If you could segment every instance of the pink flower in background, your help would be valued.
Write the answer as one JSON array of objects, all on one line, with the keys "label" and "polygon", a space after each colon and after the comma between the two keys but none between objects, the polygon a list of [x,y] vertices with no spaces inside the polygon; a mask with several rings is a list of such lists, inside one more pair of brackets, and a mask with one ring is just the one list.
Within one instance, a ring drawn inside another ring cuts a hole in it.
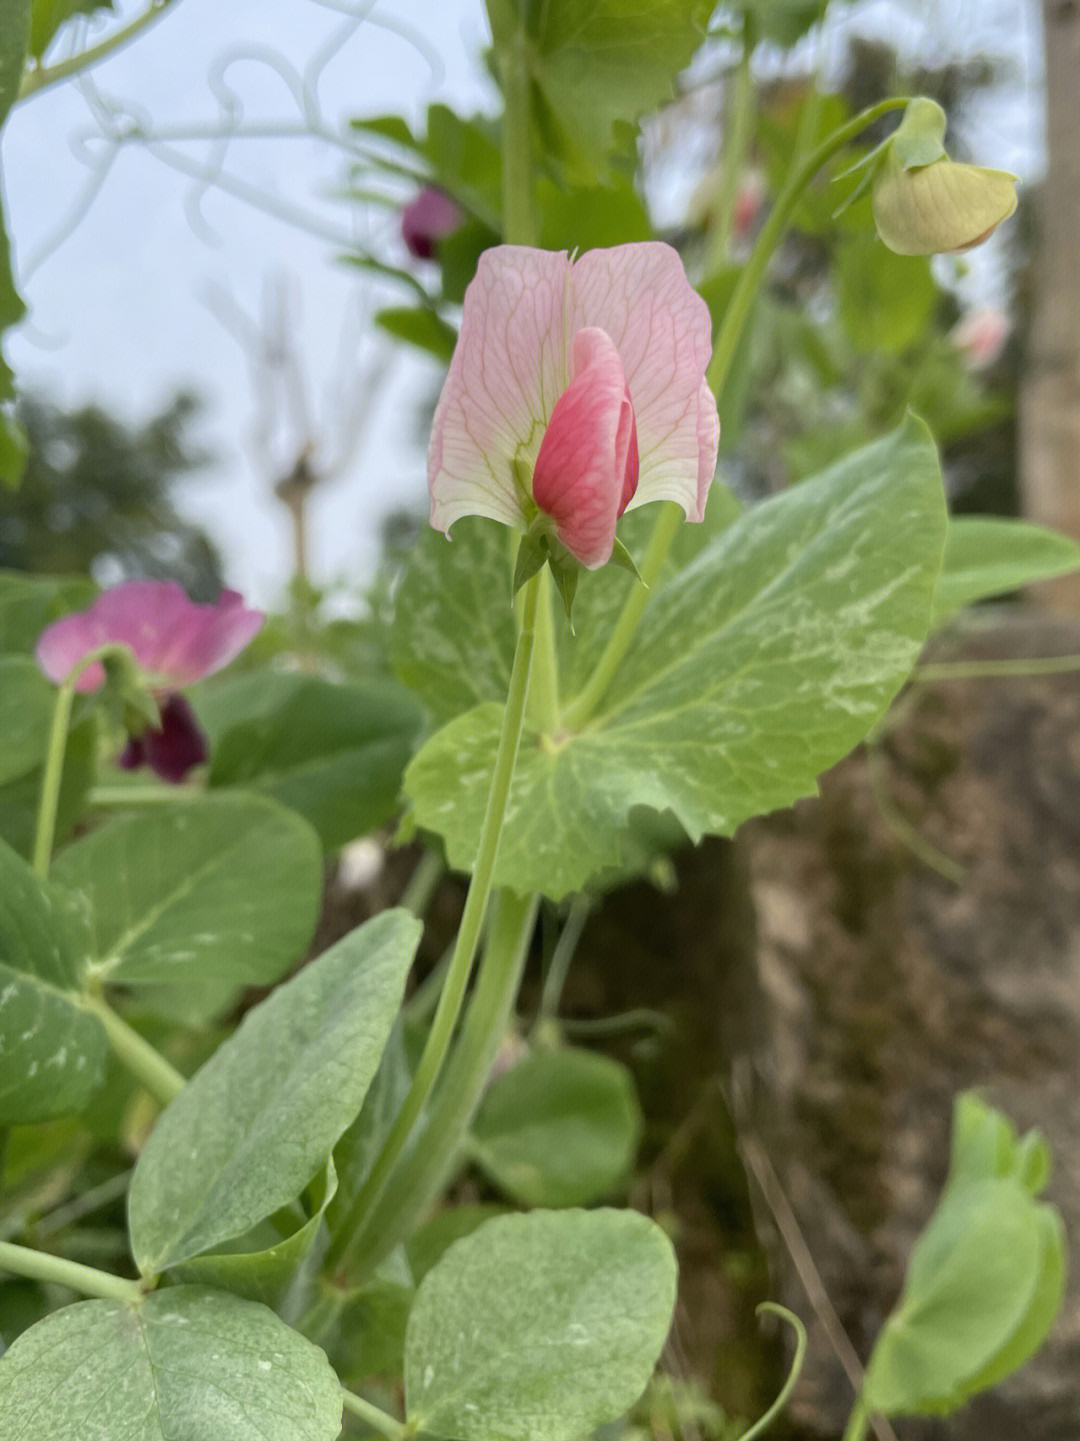
[{"label": "pink flower in background", "polygon": [[502,245],[485,251],[466,294],[459,338],[435,416],[428,465],[432,526],[445,532],[463,515],[478,513],[525,532],[538,511],[550,518],[553,535],[582,565],[592,569],[611,558],[617,519],[626,509],[664,498],[678,502],[689,520],[700,521],[715,468],[719,432],[716,404],[704,377],[711,351],[709,312],[689,283],[676,251],[661,242],[646,242],[587,252],[573,262],[565,253]]},{"label": "pink flower in background", "polygon": [[736,196],[733,218],[733,228],[736,239],[744,239],[750,234],[760,215],[766,198],[767,190],[765,178],[759,169],[754,168],[746,171],[739,185]]},{"label": "pink flower in background", "polygon": [[[246,646],[264,623],[263,613],[247,609],[238,593],[224,589],[214,605],[195,604],[175,582],[131,581],[104,592],[87,610],[60,618],[43,632],[36,650],[39,665],[49,678],[59,685],[88,654],[107,644],[128,647],[160,707],[161,727],[149,727],[132,736],[119,762],[128,769],[146,763],[166,780],[180,781],[191,767],[207,759],[207,743],[188,704],[175,691],[224,667]],[[77,678],[77,691],[94,692],[106,682],[105,669],[95,661]]]},{"label": "pink flower in background", "polygon": [[1001,356],[1011,330],[1010,319],[1000,310],[995,307],[981,307],[967,312],[958,322],[950,333],[950,338],[955,346],[961,351],[970,369],[978,371],[989,367]]},{"label": "pink flower in background", "polygon": [[459,207],[445,192],[433,187],[426,187],[401,213],[401,233],[409,252],[418,259],[432,259],[436,255],[439,241],[462,225],[463,216]]}]

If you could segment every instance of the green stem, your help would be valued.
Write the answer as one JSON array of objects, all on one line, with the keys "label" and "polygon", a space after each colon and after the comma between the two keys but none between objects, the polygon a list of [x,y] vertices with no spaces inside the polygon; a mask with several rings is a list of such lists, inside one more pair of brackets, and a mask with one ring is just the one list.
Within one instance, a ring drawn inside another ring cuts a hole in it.
[{"label": "green stem", "polygon": [[58,691],[54,707],[42,780],[32,859],[33,872],[42,881],[47,880],[52,854],[65,753],[75,690],[74,684],[70,680],[63,683]]},{"label": "green stem", "polygon": [[523,724],[534,646],[539,584],[539,575],[525,585],[522,625],[517,644],[495,764],[473,872],[449,968],[434,1017],[410,1090],[365,1180],[352,1203],[326,1258],[329,1266],[337,1266],[348,1252],[348,1237],[377,1203],[391,1172],[427,1102],[446,1058],[465,994],[491,889],[498,846]]},{"label": "green stem", "polygon": [[852,1411],[843,1435],[842,1441],[863,1441],[870,1433],[870,1415],[860,1397]]},{"label": "green stem", "polygon": [[462,1143],[487,1084],[497,1052],[509,1028],[536,917],[538,900],[505,890],[499,893],[493,908],[485,954],[461,1032],[421,1131],[393,1174],[364,1226],[341,1250],[341,1263],[348,1265],[358,1279],[368,1275],[410,1231],[441,1192],[460,1156]]},{"label": "green stem", "polygon": [[787,230],[804,190],[824,164],[868,127],[884,115],[907,106],[907,98],[892,97],[868,108],[830,134],[802,160],[796,164],[760,233],[726,310],[714,347],[706,378],[714,393],[719,396],[727,379],[743,330],[773,254]]},{"label": "green stem", "polygon": [[143,1291],[140,1283],[122,1278],[63,1258],[7,1242],[0,1242],[0,1270],[38,1281],[61,1285],[80,1294],[96,1298],[136,1303],[142,1299]]},{"label": "green stem", "polygon": [[200,787],[189,785],[133,785],[127,785],[93,787],[88,794],[88,804],[93,807],[105,808],[157,804],[186,803],[203,799],[204,792]]},{"label": "green stem", "polygon": [[147,9],[97,44],[75,55],[49,66],[35,65],[23,72],[17,99],[21,100],[51,85],[80,72],[103,60],[127,43],[163,13],[174,0],[153,0]]},{"label": "green stem", "polygon": [[794,1329],[796,1337],[796,1348],[789,1374],[775,1401],[758,1421],[742,1434],[740,1441],[754,1441],[765,1433],[782,1414],[802,1372],[807,1344],[807,1333],[801,1321],[792,1311],[770,1302],[765,1302],[756,1307],[758,1315],[764,1312],[778,1316],[785,1321]]},{"label": "green stem", "polygon": [[708,248],[708,268],[711,273],[725,264],[729,254],[740,180],[744,171],[753,119],[754,95],[750,60],[752,47],[745,33],[747,22],[744,18],[744,38],[742,55],[733,77],[717,199],[717,214]]},{"label": "green stem", "polygon": [[551,735],[558,725],[560,710],[558,663],[555,644],[554,589],[550,572],[546,566],[539,574],[540,584],[536,623],[536,654],[529,701],[529,719],[538,732]]},{"label": "green stem", "polygon": [[393,1418],[380,1408],[342,1387],[342,1401],[344,1409],[364,1421],[372,1428],[390,1441],[402,1441],[410,1434],[407,1426]]},{"label": "green stem", "polygon": [[433,848],[424,852],[411,875],[398,902],[399,906],[411,911],[415,916],[422,919],[439,884],[446,872],[446,865],[438,851]]},{"label": "green stem", "polygon": [[676,502],[663,502],[648,547],[639,568],[643,584],[634,583],[605,648],[585,687],[563,710],[563,723],[569,730],[578,730],[591,718],[607,691],[630,645],[650,595],[650,588],[656,584],[684,514]]},{"label": "green stem", "polygon": [[162,1105],[166,1105],[186,1086],[185,1078],[141,1036],[100,996],[84,995],[80,1003],[101,1022],[114,1055]]},{"label": "green stem", "polygon": [[1080,670],[1080,654],[1056,657],[929,664],[917,667],[911,678],[913,684],[927,684],[941,681],[1004,678],[1026,678],[1030,676],[1064,674]]},{"label": "green stem", "polygon": [[582,894],[574,898],[553,953],[543,985],[536,1022],[537,1026],[556,1019],[569,968],[593,905],[592,897]]},{"label": "green stem", "polygon": [[32,859],[33,870],[40,880],[47,880],[54,842],[57,813],[70,720],[77,684],[80,678],[89,667],[111,656],[119,656],[130,659],[131,652],[125,647],[114,644],[105,644],[84,655],[59,686],[53,712],[43,772]]},{"label": "green stem", "polygon": [[497,35],[496,46],[499,73],[504,97],[503,147],[503,235],[508,244],[533,246],[537,243],[538,231],[533,170],[533,144],[528,38],[516,25],[507,33],[495,6],[489,1],[493,35]]}]

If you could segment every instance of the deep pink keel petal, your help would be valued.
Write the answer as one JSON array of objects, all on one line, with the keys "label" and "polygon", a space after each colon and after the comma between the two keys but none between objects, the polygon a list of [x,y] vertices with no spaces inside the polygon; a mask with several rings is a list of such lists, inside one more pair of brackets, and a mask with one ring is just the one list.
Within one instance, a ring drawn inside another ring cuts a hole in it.
[{"label": "deep pink keel petal", "polygon": [[700,520],[715,467],[716,450],[711,437],[719,434],[715,403],[703,380],[711,352],[711,322],[706,304],[690,285],[677,252],[661,242],[645,242],[586,252],[573,267],[573,325],[600,327],[610,335],[622,360],[636,419],[640,465],[640,479],[631,507],[664,498],[678,502],[689,520]]},{"label": "deep pink keel petal", "polygon": [[514,480],[513,464],[519,458],[529,467],[534,462],[546,422],[568,380],[568,336],[564,325],[571,263],[565,254],[504,245],[485,251],[465,296],[460,334],[434,418],[428,461],[432,526],[445,532],[461,515],[478,514],[523,529],[525,519]]},{"label": "deep pink keel petal", "polygon": [[[142,669],[181,687],[221,668],[245,647],[264,622],[263,613],[247,609],[238,593],[225,590],[213,606],[193,603],[175,582],[131,581],[103,593],[86,611],[64,617],[47,628],[38,642],[37,657],[42,669],[53,680],[60,684],[87,653],[107,643],[128,646]],[[81,692],[97,689],[104,681],[104,669],[95,663],[80,678],[77,687]]]},{"label": "deep pink keel petal", "polygon": [[573,341],[573,381],[556,402],[538,453],[533,478],[533,497],[539,507],[555,520],[557,538],[587,569],[605,565],[612,552],[617,518],[633,495],[638,469],[634,416],[619,355],[610,337],[597,327],[579,330]]}]

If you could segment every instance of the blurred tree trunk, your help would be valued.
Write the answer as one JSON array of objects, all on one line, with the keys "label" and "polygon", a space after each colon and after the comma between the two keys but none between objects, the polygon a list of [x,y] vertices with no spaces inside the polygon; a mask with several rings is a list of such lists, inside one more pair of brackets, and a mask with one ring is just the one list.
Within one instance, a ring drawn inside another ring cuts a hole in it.
[{"label": "blurred tree trunk", "polygon": [[[1080,542],[1080,259],[1077,252],[1080,223],[1080,13],[1076,0],[1041,0],[1046,65],[1047,169],[1037,204],[1037,236],[1033,267],[1033,302],[1026,374],[1020,398],[1020,466],[1024,511],[1029,519],[1054,527]],[[1080,576],[1074,575],[1049,583],[1046,592],[1052,605],[1080,614]]]}]

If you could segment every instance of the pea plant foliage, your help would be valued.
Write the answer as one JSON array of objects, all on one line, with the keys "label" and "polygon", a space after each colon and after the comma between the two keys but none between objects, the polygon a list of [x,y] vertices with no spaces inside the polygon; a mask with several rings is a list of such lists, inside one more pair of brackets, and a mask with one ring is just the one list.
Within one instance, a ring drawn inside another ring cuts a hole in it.
[{"label": "pea plant foliage", "polygon": [[[343,1430],[481,1441],[573,1441],[620,1419],[647,1387],[667,1339],[678,1287],[673,1241],[654,1218],[614,1206],[632,1169],[643,1123],[631,1073],[607,1054],[567,1044],[554,1020],[583,905],[683,845],[814,794],[816,778],[870,734],[908,678],[931,629],[964,604],[1080,563],[1072,543],[1029,526],[949,520],[935,441],[917,415],[768,501],[742,509],[716,476],[721,431],[768,266],[807,193],[837,157],[859,159],[872,202],[851,213],[901,255],[961,249],[986,237],[1016,204],[1012,177],[947,158],[942,112],[927,100],[885,100],[803,148],[741,260],[718,277],[655,237],[625,176],[637,122],[670,96],[711,21],[704,0],[488,0],[492,63],[504,105],[497,125],[433,106],[423,139],[393,115],[358,119],[388,172],[417,184],[400,224],[423,279],[379,323],[449,362],[428,448],[431,528],[409,557],[382,636],[393,677],[278,664],[260,634],[264,618],[233,592],[196,605],[172,582],[129,581],[103,593],[59,577],[0,575],[0,1120],[14,1195],[88,1135],[129,1148],[134,1165],[103,1183],[126,1200],[126,1252],[99,1266],[7,1209],[0,1247],[0,1434],[12,1441],[334,1441]],[[950,1177],[852,1402],[848,1441],[865,1436],[874,1415],[945,1414],[1020,1366],[1045,1338],[1063,1296],[1064,1248],[1044,1144],[969,1095],[957,1101]],[[402,902],[311,956],[327,856],[398,817],[429,853]],[[84,0],[4,0],[0,7],[0,113],[95,57],[50,58]],[[545,986],[546,1040],[507,1065],[521,981],[542,908],[564,921]],[[461,922],[445,962],[411,985],[429,880],[445,864],[469,879]],[[784,44],[811,24],[811,7],[750,5],[739,11],[746,53],[785,13]],[[4,470],[16,485],[22,455],[10,373],[0,367]],[[501,1202],[448,1207],[447,1186],[472,1165]],[[857,150],[865,128],[895,111],[902,120],[876,151]],[[102,52],[169,8],[158,0],[97,44]],[[4,247],[0,255],[0,322],[19,318]]]}]

